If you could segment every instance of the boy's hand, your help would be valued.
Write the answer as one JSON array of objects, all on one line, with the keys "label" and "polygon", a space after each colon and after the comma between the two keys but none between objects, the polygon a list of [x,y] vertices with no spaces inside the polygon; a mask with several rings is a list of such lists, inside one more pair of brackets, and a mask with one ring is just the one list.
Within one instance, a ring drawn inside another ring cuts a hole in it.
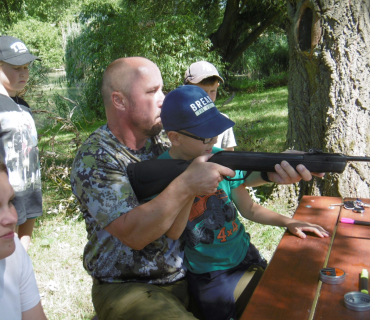
[{"label": "boy's hand", "polygon": [[322,238],[330,236],[329,235],[329,233],[325,229],[318,225],[293,219],[290,220],[292,221],[287,224],[287,226],[288,230],[293,234],[303,239],[306,238],[306,234],[303,231],[315,233],[318,237]]},{"label": "boy's hand", "polygon": [[[271,172],[267,173],[269,180],[278,184],[290,184],[298,182],[302,179],[305,181],[311,181],[313,174],[314,176],[323,177],[326,173],[313,173],[306,169],[304,165],[297,165],[296,170],[286,161],[282,161],[280,165],[279,164],[275,165],[276,172]],[[291,150],[287,150],[282,153],[305,153],[301,151]]]},{"label": "boy's hand", "polygon": [[195,196],[200,195],[210,194],[216,192],[218,184],[223,180],[223,176],[228,176],[232,177],[235,176],[235,172],[228,168],[215,163],[207,162],[212,155],[204,155],[196,158],[189,166],[183,174],[185,179],[185,182],[188,186],[193,192]]}]

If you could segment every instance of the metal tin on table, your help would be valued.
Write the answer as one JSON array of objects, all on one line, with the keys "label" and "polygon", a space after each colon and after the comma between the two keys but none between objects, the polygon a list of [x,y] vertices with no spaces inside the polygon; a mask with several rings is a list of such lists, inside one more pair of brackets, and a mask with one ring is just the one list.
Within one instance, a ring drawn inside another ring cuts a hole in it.
[{"label": "metal tin on table", "polygon": [[343,270],[336,268],[324,268],[320,270],[320,280],[325,283],[332,284],[342,284],[345,280],[346,274]]},{"label": "metal tin on table", "polygon": [[344,296],[344,301],[346,308],[347,308],[354,311],[369,311],[370,309],[370,295],[360,292],[354,291],[352,292],[346,293]]}]

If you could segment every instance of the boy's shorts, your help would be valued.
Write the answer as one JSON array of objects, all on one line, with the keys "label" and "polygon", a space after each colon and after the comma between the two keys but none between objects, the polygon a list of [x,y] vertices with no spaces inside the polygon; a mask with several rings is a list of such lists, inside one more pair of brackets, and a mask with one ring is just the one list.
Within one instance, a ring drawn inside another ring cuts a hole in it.
[{"label": "boy's shorts", "polygon": [[236,267],[226,270],[220,270],[202,274],[195,274],[188,271],[187,276],[189,288],[203,314],[205,319],[235,320],[240,317],[246,306],[267,265],[267,261],[261,256],[257,248],[251,243],[243,261]]},{"label": "boy's shorts", "polygon": [[24,195],[20,195],[16,194],[16,195],[12,202],[17,212],[18,216],[18,221],[17,225],[20,225],[26,222],[27,219],[31,219],[36,218],[42,215],[42,195],[41,190],[34,190],[31,192],[29,192]]}]

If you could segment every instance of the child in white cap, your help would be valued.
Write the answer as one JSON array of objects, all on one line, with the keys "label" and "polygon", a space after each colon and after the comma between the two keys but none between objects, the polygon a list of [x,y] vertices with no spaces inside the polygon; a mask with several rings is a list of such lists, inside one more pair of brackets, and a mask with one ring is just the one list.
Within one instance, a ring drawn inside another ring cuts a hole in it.
[{"label": "child in white cap", "polygon": [[[206,91],[210,98],[215,102],[217,97],[217,92],[220,82],[224,84],[224,79],[220,76],[218,71],[214,65],[209,62],[205,61],[198,61],[190,65],[191,66],[185,71],[184,85],[195,85],[201,88]],[[236,143],[235,137],[232,127],[219,134],[217,143],[214,145],[227,151],[233,151],[237,144]],[[226,116],[225,114],[222,115]]]}]

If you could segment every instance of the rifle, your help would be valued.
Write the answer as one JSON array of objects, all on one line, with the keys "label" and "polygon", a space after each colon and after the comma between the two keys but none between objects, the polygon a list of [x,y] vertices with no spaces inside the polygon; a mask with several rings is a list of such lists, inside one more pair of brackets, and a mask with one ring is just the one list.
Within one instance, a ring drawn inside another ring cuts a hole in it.
[{"label": "rifle", "polygon": [[[234,170],[239,170],[248,171],[245,177],[253,171],[268,172],[275,172],[274,166],[281,163],[284,159],[294,168],[300,164],[304,165],[310,172],[329,172],[342,173],[344,170],[348,161],[363,161],[370,162],[370,157],[348,156],[337,153],[324,153],[320,150],[310,149],[308,153],[276,153],[254,152],[221,151],[214,154],[208,161],[219,164]],[[153,160],[136,163],[130,163],[127,168],[128,176],[132,187],[139,201],[153,196],[163,191],[171,181],[184,172],[191,162],[184,160],[165,159],[161,160]]]}]

